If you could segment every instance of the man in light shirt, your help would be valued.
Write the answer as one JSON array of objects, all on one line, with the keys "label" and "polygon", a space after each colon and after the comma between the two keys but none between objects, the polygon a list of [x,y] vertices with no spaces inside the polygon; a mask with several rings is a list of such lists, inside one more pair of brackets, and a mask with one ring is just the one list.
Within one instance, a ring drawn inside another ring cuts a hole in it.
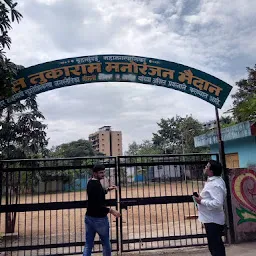
[{"label": "man in light shirt", "polygon": [[198,203],[199,221],[203,223],[205,227],[208,241],[208,246],[212,256],[226,256],[224,244],[222,240],[222,233],[224,228],[225,220],[225,214],[223,209],[226,196],[226,186],[224,180],[221,178],[222,168],[221,164],[211,159],[205,168],[204,172],[208,177],[207,181],[199,197],[195,197],[196,202]]}]

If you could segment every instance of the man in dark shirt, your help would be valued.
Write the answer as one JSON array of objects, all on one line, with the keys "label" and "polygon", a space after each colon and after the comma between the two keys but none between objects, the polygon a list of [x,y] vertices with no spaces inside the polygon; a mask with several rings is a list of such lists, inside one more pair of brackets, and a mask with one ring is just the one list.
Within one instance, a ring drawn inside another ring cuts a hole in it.
[{"label": "man in dark shirt", "polygon": [[105,169],[104,165],[98,164],[93,167],[93,178],[88,182],[87,187],[88,201],[88,205],[86,214],[85,218],[86,236],[86,241],[83,256],[91,256],[92,249],[94,244],[94,239],[97,232],[100,237],[103,247],[103,256],[111,256],[111,249],[109,231],[110,226],[109,221],[107,215],[109,213],[113,215],[117,218],[120,217],[120,213],[113,209],[106,207],[105,199],[105,195],[108,191],[116,189],[116,186],[112,186],[104,189],[99,181],[105,177]]}]

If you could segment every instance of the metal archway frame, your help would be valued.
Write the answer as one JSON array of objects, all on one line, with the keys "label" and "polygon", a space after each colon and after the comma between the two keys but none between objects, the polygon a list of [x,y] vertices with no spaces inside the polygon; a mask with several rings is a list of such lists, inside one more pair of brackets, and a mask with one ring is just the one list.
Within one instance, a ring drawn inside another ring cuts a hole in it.
[{"label": "metal archway frame", "polygon": [[18,101],[25,99],[30,96],[51,90],[67,86],[97,82],[128,82],[159,86],[180,91],[200,98],[208,102],[218,108],[222,107],[229,94],[233,87],[217,78],[199,70],[180,64],[158,59],[126,55],[95,55],[93,56],[77,57],[57,60],[40,64],[23,69],[19,72],[13,84],[13,95],[9,98],[0,101],[0,110]]}]

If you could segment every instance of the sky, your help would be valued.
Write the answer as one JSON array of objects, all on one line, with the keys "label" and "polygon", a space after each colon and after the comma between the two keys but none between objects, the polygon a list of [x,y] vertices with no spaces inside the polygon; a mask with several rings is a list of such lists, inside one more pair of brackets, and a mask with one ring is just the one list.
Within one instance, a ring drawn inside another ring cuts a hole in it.
[{"label": "sky", "polygon": [[[157,58],[179,63],[198,69],[217,77],[234,86],[232,93],[236,91],[235,82],[247,77],[246,67],[254,67],[256,56],[256,0],[233,0],[232,3],[228,0],[71,0],[18,0],[18,9],[23,15],[22,21],[18,24],[13,24],[13,28],[10,33],[12,40],[11,50],[7,52],[9,58],[15,63],[26,67],[52,60],[81,56],[105,54],[124,54]],[[215,118],[215,111],[213,106],[203,100],[181,92],[165,88],[133,83],[93,83],[52,90],[38,95],[39,108],[45,117],[45,122],[48,126],[49,147],[79,139],[88,139],[88,135],[104,125],[111,125],[112,129],[122,131],[124,152],[128,147],[129,143],[135,141],[139,143],[152,137],[152,133],[158,130],[157,122],[162,118],[170,118],[177,115],[181,116],[192,115],[201,122],[206,122]],[[232,99],[230,95],[221,111],[221,115],[232,107]]]}]

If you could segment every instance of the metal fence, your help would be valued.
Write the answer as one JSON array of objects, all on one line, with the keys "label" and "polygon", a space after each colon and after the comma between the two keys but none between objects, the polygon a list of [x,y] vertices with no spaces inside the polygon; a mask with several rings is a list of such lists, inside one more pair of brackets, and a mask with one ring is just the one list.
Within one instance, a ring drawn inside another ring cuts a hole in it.
[{"label": "metal fence", "polygon": [[202,225],[197,220],[197,210],[192,198],[193,192],[198,192],[202,190],[205,179],[203,172],[204,167],[210,159],[218,159],[217,155],[202,154],[194,155],[173,155],[151,156],[140,156],[136,157],[126,156],[118,158],[119,183],[120,205],[122,215],[122,219],[120,228],[121,232],[121,250],[125,252],[134,251],[191,246],[207,245],[206,235]]},{"label": "metal fence", "polygon": [[[120,210],[122,214],[120,223],[114,218],[110,216],[112,251],[124,251],[122,252],[166,248],[203,245],[207,244],[205,231],[197,220],[197,211],[191,196],[194,191],[198,192],[202,189],[204,181],[202,170],[210,159],[218,159],[218,155],[204,154],[187,155],[128,156],[116,157],[56,159],[24,160],[2,161],[0,167],[0,251],[10,252],[11,255],[62,255],[81,254],[85,241],[84,216],[87,205],[86,184],[91,175],[91,169],[96,162],[103,163],[106,167],[106,177],[103,182],[103,186],[117,184],[119,187],[118,191],[113,191],[107,194],[107,205]],[[94,253],[102,251],[99,238],[95,239]]]},{"label": "metal fence", "polygon": [[[2,161],[1,168],[1,187],[0,228],[0,251],[8,251],[12,255],[60,255],[81,254],[85,242],[84,217],[87,203],[86,184],[91,175],[91,169],[96,162],[102,162],[106,167],[106,178],[102,186],[108,186],[109,183],[117,183],[116,160],[113,156],[108,158],[84,158],[62,159],[28,160]],[[111,239],[113,251],[118,251],[118,223],[112,218],[110,218],[111,228]],[[108,206],[117,207],[117,193],[113,192],[108,194]],[[98,252],[102,250],[99,240],[97,238],[93,251]]]}]

